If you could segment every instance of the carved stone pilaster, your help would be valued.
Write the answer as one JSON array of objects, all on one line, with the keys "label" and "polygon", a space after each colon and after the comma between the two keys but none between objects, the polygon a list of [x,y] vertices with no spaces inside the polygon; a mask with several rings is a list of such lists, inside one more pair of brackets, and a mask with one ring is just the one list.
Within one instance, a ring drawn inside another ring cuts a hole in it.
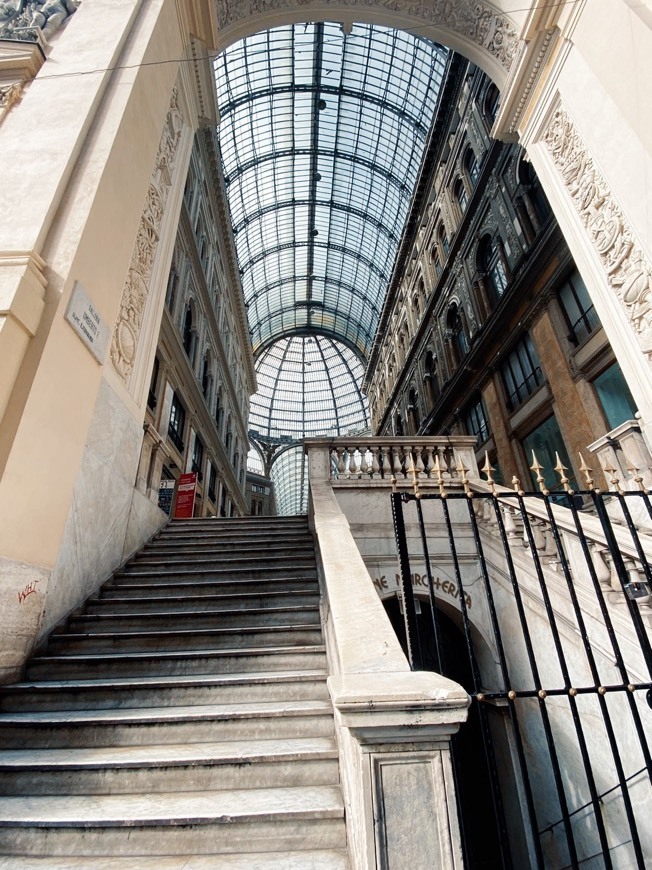
[{"label": "carved stone pilaster", "polygon": [[124,381],[128,379],[134,366],[139,335],[148,294],[151,275],[160,236],[160,230],[171,185],[175,159],[183,125],[183,118],[178,103],[178,93],[175,87],[159,146],[155,166],[149,186],[145,205],[132,254],[129,270],[122,297],[118,319],[114,331],[111,349],[111,358],[115,368]]},{"label": "carved stone pilaster", "polygon": [[602,265],[606,282],[612,289],[622,305],[644,352],[652,363],[652,263],[637,239],[628,221],[569,116],[560,105],[542,138],[561,177],[593,247]]}]

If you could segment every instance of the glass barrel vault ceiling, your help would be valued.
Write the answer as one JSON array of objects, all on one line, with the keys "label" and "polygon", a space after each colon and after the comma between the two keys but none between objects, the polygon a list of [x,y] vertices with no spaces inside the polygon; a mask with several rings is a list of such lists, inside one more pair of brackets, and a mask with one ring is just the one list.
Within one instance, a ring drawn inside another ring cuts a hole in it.
[{"label": "glass barrel vault ceiling", "polygon": [[448,55],[446,49],[427,40],[382,27],[356,25],[346,34],[339,23],[311,23],[285,26],[257,34],[231,46],[217,58],[215,68],[220,122],[218,134],[260,390],[252,399],[250,425],[264,439],[295,439],[318,434],[344,434],[368,426],[368,407],[360,387],[432,121]]},{"label": "glass barrel vault ceiling", "polygon": [[253,346],[256,354],[281,336],[319,332],[348,344],[364,359],[370,349],[431,122],[446,61],[447,50],[428,41],[385,28],[357,25],[346,35],[338,23],[289,25],[255,35],[227,49],[216,61],[220,144]]}]

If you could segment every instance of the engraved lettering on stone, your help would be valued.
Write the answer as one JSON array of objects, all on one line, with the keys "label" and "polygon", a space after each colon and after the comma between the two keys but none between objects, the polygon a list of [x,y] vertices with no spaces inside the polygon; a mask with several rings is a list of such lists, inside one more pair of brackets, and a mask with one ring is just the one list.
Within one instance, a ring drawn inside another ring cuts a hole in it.
[{"label": "engraved lettering on stone", "polygon": [[145,205],[133,250],[128,274],[121,302],[120,311],[114,332],[111,350],[111,360],[125,382],[131,373],[135,361],[137,345],[149,289],[149,284],[160,235],[160,231],[170,187],[176,154],[183,124],[183,118],[178,106],[178,95],[175,88],[160,142],[154,172],[150,181]]},{"label": "engraved lettering on stone", "polygon": [[[511,68],[519,52],[518,33],[509,20],[484,3],[456,0],[339,0],[338,6],[359,8],[364,5],[370,9],[379,8],[421,19],[427,23],[453,31],[471,40],[485,49],[507,70]],[[219,28],[224,28],[250,16],[268,12],[276,12],[283,8],[294,9],[313,5],[310,0],[217,0],[216,5]]]},{"label": "engraved lettering on stone", "polygon": [[613,198],[606,182],[588,153],[585,144],[567,113],[559,107],[543,139],[560,174],[604,268],[606,279],[622,303],[644,351],[648,356],[652,356],[652,263],[638,242],[622,211]]},{"label": "engraved lettering on stone", "polygon": [[77,9],[80,4],[80,0],[26,0],[6,0],[0,3],[0,39],[9,39],[25,41],[38,41],[39,33],[48,41]]}]

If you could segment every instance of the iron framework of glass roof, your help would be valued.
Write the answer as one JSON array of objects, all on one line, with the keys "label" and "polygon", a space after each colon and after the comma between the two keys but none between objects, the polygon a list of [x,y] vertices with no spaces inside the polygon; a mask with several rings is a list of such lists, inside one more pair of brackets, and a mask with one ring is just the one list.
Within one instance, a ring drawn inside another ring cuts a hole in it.
[{"label": "iron framework of glass roof", "polygon": [[259,353],[281,336],[318,333],[331,336],[352,347],[364,359],[371,346],[436,103],[447,57],[446,49],[403,32],[358,24],[346,35],[337,22],[285,26],[258,34],[227,49],[216,61],[220,145],[254,353]]},{"label": "iron framework of glass roof", "polygon": [[217,58],[215,68],[220,122],[219,141],[260,391],[252,398],[250,426],[264,437],[299,439],[310,435],[341,434],[368,427],[368,408],[360,387],[404,226],[447,63],[448,49],[401,31],[369,25],[354,25],[346,34],[339,23],[310,23],[285,26],[254,35],[233,45]]}]

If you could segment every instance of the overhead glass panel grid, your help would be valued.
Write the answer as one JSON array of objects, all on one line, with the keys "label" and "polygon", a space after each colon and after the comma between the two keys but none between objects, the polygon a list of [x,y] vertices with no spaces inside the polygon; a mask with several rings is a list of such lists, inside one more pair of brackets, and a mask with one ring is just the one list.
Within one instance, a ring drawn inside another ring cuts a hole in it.
[{"label": "overhead glass panel grid", "polygon": [[286,26],[252,36],[228,48],[216,61],[220,145],[254,350],[257,355],[283,335],[321,333],[347,344],[364,360],[371,346],[439,92],[447,56],[446,48],[402,32],[374,26],[356,25],[346,35],[339,23],[311,23]]}]

